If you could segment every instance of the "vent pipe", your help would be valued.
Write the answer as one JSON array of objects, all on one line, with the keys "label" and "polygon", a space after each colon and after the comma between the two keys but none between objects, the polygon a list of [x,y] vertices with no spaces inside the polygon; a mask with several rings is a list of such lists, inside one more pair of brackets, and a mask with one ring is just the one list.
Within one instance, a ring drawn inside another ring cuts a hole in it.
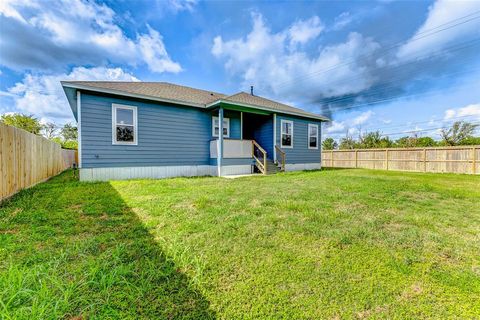
[{"label": "vent pipe", "polygon": [[251,95],[253,96],[254,95],[253,90],[254,87],[252,86],[250,87],[251,91]]}]

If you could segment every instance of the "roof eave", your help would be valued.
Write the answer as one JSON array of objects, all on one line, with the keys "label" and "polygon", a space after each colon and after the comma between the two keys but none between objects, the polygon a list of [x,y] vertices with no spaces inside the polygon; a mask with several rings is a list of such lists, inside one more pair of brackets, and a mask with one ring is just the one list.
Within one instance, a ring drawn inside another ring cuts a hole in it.
[{"label": "roof eave", "polygon": [[316,119],[322,121],[328,122],[331,121],[331,120],[323,116],[317,115],[311,114],[313,115],[307,115],[299,113],[280,110],[273,109],[259,106],[256,105],[246,104],[220,99],[206,105],[207,110],[208,109],[222,104],[233,104],[244,107],[249,108],[257,109],[271,112],[298,116],[300,117]]},{"label": "roof eave", "polygon": [[205,108],[205,104],[198,104],[180,100],[159,98],[157,97],[146,95],[131,93],[123,91],[111,89],[101,88],[86,85],[71,83],[67,81],[61,81],[62,87],[73,88],[79,90],[84,90],[109,94],[121,96],[136,98],[140,99],[156,101],[174,104],[184,105],[187,106],[201,108]]}]

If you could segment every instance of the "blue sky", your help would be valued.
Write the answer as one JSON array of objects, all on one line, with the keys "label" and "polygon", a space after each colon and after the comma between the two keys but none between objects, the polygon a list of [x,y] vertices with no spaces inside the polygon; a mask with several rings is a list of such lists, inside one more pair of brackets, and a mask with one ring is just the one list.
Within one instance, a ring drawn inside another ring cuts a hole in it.
[{"label": "blue sky", "polygon": [[79,1],[2,0],[0,6],[0,113],[11,112],[31,113],[45,121],[65,122],[74,121],[58,81],[63,80],[116,80],[165,81],[225,93],[248,91],[251,84],[257,94],[331,117],[333,121],[325,127],[325,136],[340,137],[378,129],[394,138],[410,133],[421,135],[437,135],[437,129],[461,119],[480,124],[480,1],[329,1],[313,2],[285,1],[162,1]]}]

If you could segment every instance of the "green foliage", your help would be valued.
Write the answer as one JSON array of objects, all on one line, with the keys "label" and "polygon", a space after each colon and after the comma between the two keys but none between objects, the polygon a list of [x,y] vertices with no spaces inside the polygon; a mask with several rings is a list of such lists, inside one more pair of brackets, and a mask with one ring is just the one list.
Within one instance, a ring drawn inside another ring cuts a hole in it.
[{"label": "green foliage", "polygon": [[71,171],[20,193],[0,206],[0,319],[263,319],[270,318],[301,319],[363,318],[384,319],[475,319],[480,313],[478,298],[480,291],[479,263],[480,203],[479,177],[463,175],[373,171],[357,169],[289,173],[263,177],[256,176],[230,180],[219,178],[185,178],[81,183],[73,180]]},{"label": "green foliage", "polygon": [[68,141],[71,140],[77,140],[78,136],[78,131],[76,126],[70,123],[66,123],[61,129],[60,132],[64,140]]},{"label": "green foliage", "polygon": [[332,138],[326,138],[322,143],[322,149],[325,150],[333,150],[337,148],[338,146],[337,142]]},{"label": "green foliage", "polygon": [[40,121],[32,115],[27,115],[19,113],[12,114],[3,114],[0,118],[0,122],[4,123],[4,124],[16,127],[27,131],[36,134],[40,134],[43,127],[40,123]]},{"label": "green foliage", "polygon": [[441,133],[444,144],[449,146],[453,146],[460,145],[464,141],[472,137],[478,125],[477,125],[462,121],[458,121],[453,124],[451,128],[447,129],[442,129]]},{"label": "green foliage", "polygon": [[393,143],[388,137],[382,137],[381,133],[378,131],[374,131],[376,132],[370,132],[360,136],[358,143],[356,143],[356,148],[362,149],[377,148],[388,148],[392,147]]},{"label": "green foliage", "polygon": [[429,137],[417,137],[415,136],[411,137],[408,136],[397,139],[394,143],[393,146],[399,148],[404,148],[425,147],[431,147],[438,146],[438,144],[433,138]]},{"label": "green foliage", "polygon": [[466,137],[468,138],[464,138],[460,143],[460,145],[480,145],[480,137]]},{"label": "green foliage", "polygon": [[351,136],[347,135],[347,136],[341,139],[340,142],[339,149],[353,149],[357,148],[357,144],[355,140]]},{"label": "green foliage", "polygon": [[42,135],[48,139],[50,139],[50,140],[57,136],[58,127],[55,123],[51,122],[47,123],[42,126]]},{"label": "green foliage", "polygon": [[62,148],[67,149],[78,149],[78,142],[75,140],[71,140],[67,141],[63,141],[62,146]]}]

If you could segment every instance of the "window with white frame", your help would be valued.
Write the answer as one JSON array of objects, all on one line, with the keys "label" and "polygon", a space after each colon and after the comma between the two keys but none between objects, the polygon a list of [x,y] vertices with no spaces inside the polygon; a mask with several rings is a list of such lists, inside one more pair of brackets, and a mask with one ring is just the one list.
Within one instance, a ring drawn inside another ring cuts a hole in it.
[{"label": "window with white frame", "polygon": [[[212,116],[212,136],[214,137],[218,137],[219,135],[219,118],[214,116],[213,118]],[[230,119],[228,118],[223,118],[223,137],[225,138],[229,138],[230,136]]]},{"label": "window with white frame", "polygon": [[128,144],[137,145],[137,108],[133,106],[120,105],[116,104],[112,104],[112,144]]},{"label": "window with white frame", "polygon": [[288,120],[281,120],[281,147],[284,148],[292,148],[293,146],[293,122]]},{"label": "window with white frame", "polygon": [[311,149],[318,149],[318,125],[314,124],[308,124],[308,148]]}]

